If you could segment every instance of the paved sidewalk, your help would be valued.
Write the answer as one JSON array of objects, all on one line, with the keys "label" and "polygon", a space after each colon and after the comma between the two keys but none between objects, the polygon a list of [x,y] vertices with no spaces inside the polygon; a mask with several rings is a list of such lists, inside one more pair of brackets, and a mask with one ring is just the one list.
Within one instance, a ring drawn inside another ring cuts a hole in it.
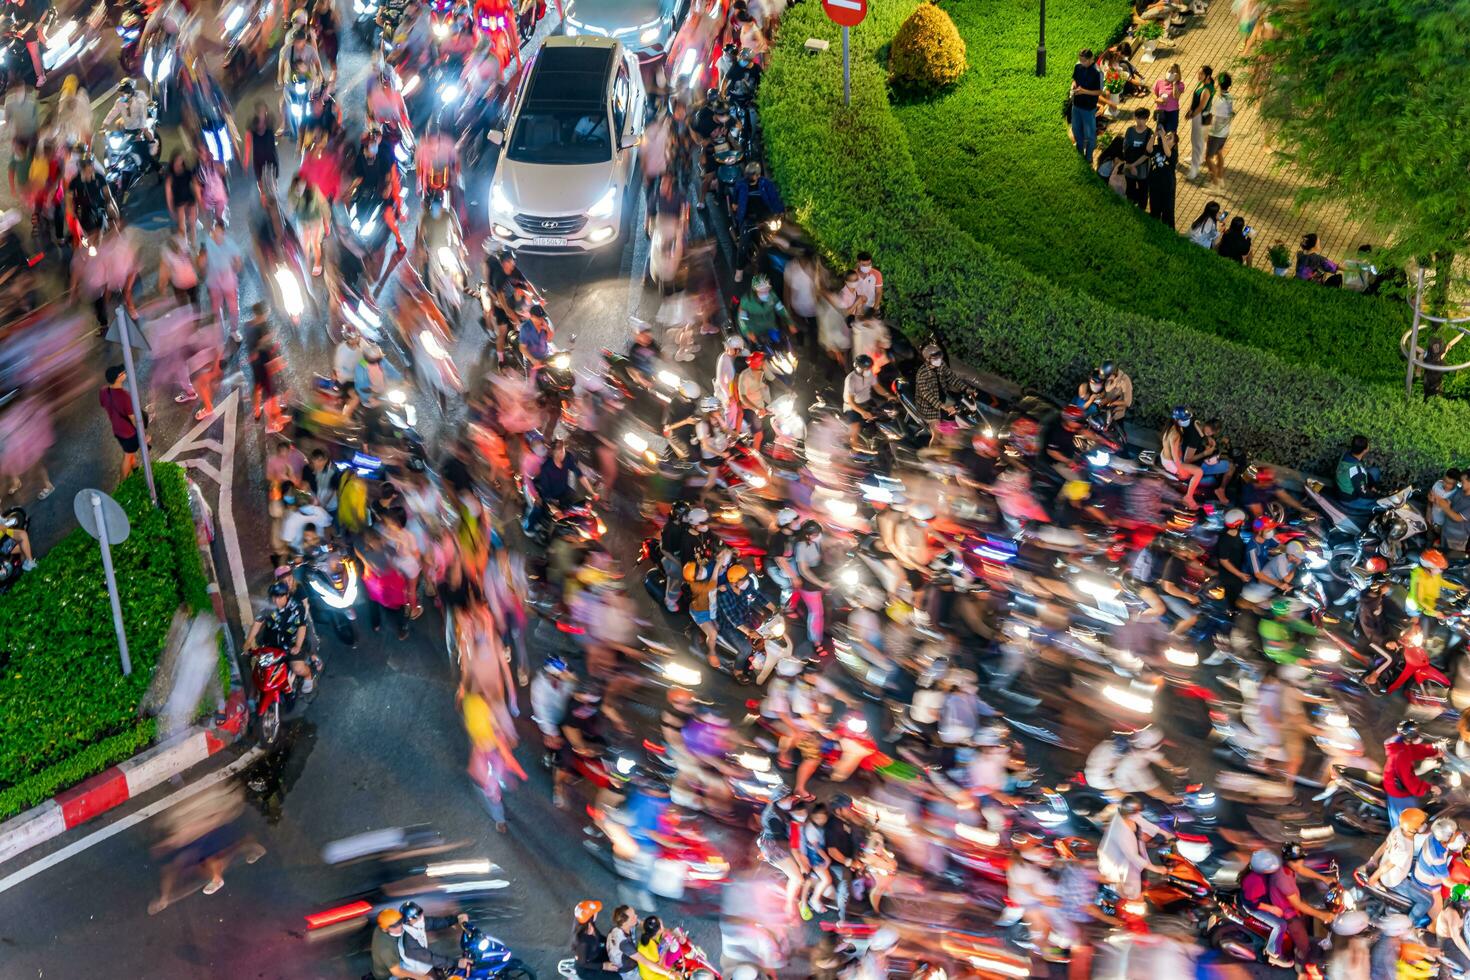
[{"label": "paved sidewalk", "polygon": [[[1175,62],[1179,63],[1186,88],[1181,107],[1185,107],[1200,65],[1211,65],[1217,78],[1223,70],[1233,74],[1237,113],[1226,148],[1224,184],[1218,186],[1192,183],[1186,179],[1190,154],[1188,126],[1181,121],[1180,161],[1176,211],[1177,226],[1183,232],[1198,217],[1208,200],[1217,200],[1229,213],[1243,217],[1254,230],[1253,267],[1270,271],[1265,252],[1274,241],[1283,241],[1294,255],[1303,234],[1317,232],[1320,252],[1338,263],[1354,255],[1360,243],[1382,244],[1386,236],[1363,217],[1337,204],[1316,201],[1304,209],[1296,206],[1293,198],[1305,181],[1277,160],[1268,143],[1264,127],[1251,100],[1246,67],[1240,53],[1245,39],[1230,0],[1211,0],[1207,15],[1190,18],[1191,26],[1175,40],[1161,39],[1153,62],[1134,61],[1151,88]],[[1139,106],[1153,107],[1152,95],[1124,102],[1125,113]],[[1126,123],[1118,122],[1113,127],[1119,132]]]}]

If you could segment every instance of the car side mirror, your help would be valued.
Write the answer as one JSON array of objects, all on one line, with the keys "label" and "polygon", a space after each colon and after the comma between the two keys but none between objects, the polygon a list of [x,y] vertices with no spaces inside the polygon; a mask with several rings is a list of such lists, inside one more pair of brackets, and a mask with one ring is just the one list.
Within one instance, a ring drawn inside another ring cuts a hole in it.
[{"label": "car side mirror", "polygon": [[496,129],[489,129],[486,134],[486,139],[491,143],[498,146],[502,145],[504,137],[503,131]]},{"label": "car side mirror", "polygon": [[637,133],[630,133],[623,136],[619,144],[620,149],[630,149],[638,146],[641,142],[641,134]]}]

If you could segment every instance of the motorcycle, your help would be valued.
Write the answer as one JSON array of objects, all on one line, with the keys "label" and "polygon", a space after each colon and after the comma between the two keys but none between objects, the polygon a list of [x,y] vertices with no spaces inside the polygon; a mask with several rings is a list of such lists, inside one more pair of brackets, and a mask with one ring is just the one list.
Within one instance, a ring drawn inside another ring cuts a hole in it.
[{"label": "motorcycle", "polygon": [[[0,595],[8,592],[22,574],[24,559],[19,542],[13,536],[7,535],[0,539]],[[0,516],[0,523],[7,529],[25,532],[29,527],[29,517],[22,508],[17,507],[7,509]]]},{"label": "motorcycle", "polygon": [[[1208,942],[1232,958],[1243,961],[1267,962],[1266,943],[1273,925],[1262,918],[1240,901],[1238,895],[1217,895],[1215,905],[1204,925]],[[1342,912],[1350,899],[1341,883],[1332,885],[1328,890],[1325,908],[1334,913]],[[1279,954],[1284,961],[1292,959],[1295,951],[1289,931],[1282,931]]]},{"label": "motorcycle", "polygon": [[427,259],[426,280],[438,307],[452,323],[456,320],[465,295],[469,272],[465,262],[463,244],[456,230],[451,245],[442,245],[430,250]]},{"label": "motorcycle", "polygon": [[263,748],[271,748],[279,739],[283,713],[291,711],[298,695],[296,675],[287,662],[286,651],[278,647],[260,647],[254,651],[252,659],[252,682],[258,696],[255,714],[259,741]]},{"label": "motorcycle", "polygon": [[320,621],[330,620],[340,641],[349,646],[355,646],[356,638],[354,623],[356,618],[355,606],[359,590],[359,579],[355,561],[340,550],[321,545],[315,553],[304,557],[298,563],[299,574],[308,589],[311,609]]},{"label": "motorcycle", "polygon": [[112,195],[120,208],[130,193],[149,174],[162,175],[159,145],[154,132],[158,115],[157,102],[149,102],[148,128],[135,132],[124,130],[110,130],[105,134],[106,149],[103,159],[104,174]]},{"label": "motorcycle", "polygon": [[[1383,788],[1381,772],[1363,768],[1334,765],[1331,769],[1331,777],[1323,791],[1313,797],[1314,802],[1323,802],[1324,816],[1333,827],[1345,833],[1380,837],[1389,831],[1386,793]],[[1420,773],[1426,780],[1443,789],[1460,789],[1464,777],[1452,763],[1452,758],[1442,753],[1428,772]],[[1426,807],[1432,817],[1438,808],[1432,800]]]},{"label": "motorcycle", "polygon": [[288,137],[294,142],[299,142],[302,132],[311,126],[313,120],[311,82],[307,76],[296,74],[287,82],[286,101],[286,121]]},{"label": "motorcycle", "polygon": [[391,234],[383,214],[387,204],[379,190],[364,183],[357,190],[347,208],[348,224],[362,249],[363,256],[375,256],[382,250]]}]

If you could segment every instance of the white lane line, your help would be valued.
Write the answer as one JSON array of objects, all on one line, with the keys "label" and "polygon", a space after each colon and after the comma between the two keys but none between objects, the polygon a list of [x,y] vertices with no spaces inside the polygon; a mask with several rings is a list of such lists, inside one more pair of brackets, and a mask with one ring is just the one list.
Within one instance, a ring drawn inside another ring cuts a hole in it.
[{"label": "white lane line", "polygon": [[233,776],[253,763],[264,753],[258,746],[222,769],[212,772],[199,780],[152,804],[88,835],[0,880],[0,894],[82,852],[147,820],[205,789]]},{"label": "white lane line", "polygon": [[217,484],[222,483],[222,478],[218,470],[210,463],[202,459],[191,458],[182,461],[182,465],[191,468],[208,477]]}]

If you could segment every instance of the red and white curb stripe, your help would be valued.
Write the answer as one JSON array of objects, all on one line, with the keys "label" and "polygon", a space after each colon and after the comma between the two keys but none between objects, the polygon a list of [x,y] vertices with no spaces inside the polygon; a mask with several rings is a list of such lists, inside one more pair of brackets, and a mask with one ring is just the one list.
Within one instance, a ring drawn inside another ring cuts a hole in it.
[{"label": "red and white curb stripe", "polygon": [[184,732],[92,777],[0,825],[0,864],[5,862],[136,797],[216,754],[242,732],[245,722],[243,696],[237,691],[230,696],[224,724],[211,728],[197,727]]}]

